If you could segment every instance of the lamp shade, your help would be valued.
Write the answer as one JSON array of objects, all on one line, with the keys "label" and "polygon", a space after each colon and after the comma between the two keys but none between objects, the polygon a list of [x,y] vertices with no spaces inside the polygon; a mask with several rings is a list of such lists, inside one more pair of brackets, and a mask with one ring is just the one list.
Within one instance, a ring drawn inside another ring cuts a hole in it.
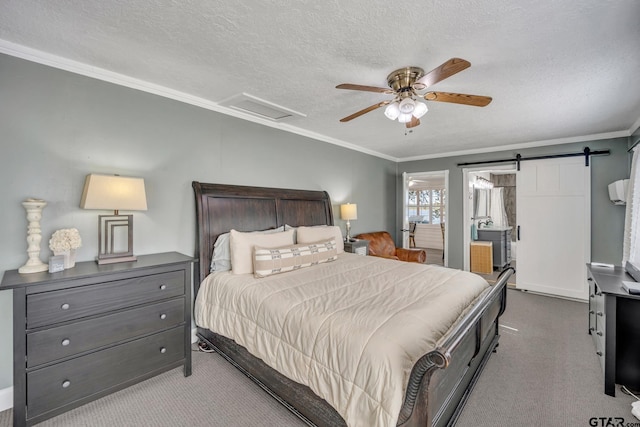
[{"label": "lamp shade", "polygon": [[407,123],[411,121],[413,116],[409,113],[401,113],[398,117],[398,121],[401,123]]},{"label": "lamp shade", "polygon": [[386,107],[385,112],[385,116],[391,120],[394,120],[399,116],[400,112],[397,102],[393,102]]},{"label": "lamp shade", "polygon": [[357,218],[357,205],[355,204],[351,204],[347,203],[349,204],[342,204],[340,207],[341,218],[344,220],[356,220]]},{"label": "lamp shade", "polygon": [[408,97],[402,100],[399,105],[399,109],[401,113],[407,114],[411,114],[413,111],[415,107],[415,101]]},{"label": "lamp shade", "polygon": [[80,207],[84,209],[115,210],[147,210],[146,196],[143,178],[127,177],[115,175],[107,175],[89,174],[86,178],[81,200]]},{"label": "lamp shade", "polygon": [[427,107],[426,103],[416,102],[415,108],[412,114],[413,114],[414,117],[419,119],[420,118],[428,111],[428,107]]}]

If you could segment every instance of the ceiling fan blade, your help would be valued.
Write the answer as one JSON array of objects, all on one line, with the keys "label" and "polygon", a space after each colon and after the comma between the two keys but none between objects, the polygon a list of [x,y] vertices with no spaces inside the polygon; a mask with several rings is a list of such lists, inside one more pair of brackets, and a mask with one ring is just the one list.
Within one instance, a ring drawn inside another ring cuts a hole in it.
[{"label": "ceiling fan blade", "polygon": [[417,82],[425,85],[425,87],[429,87],[467,68],[471,65],[468,61],[458,58],[451,58],[440,66],[429,72],[419,79]]},{"label": "ceiling fan blade", "polygon": [[454,103],[482,107],[486,106],[492,101],[492,97],[465,94],[441,92],[428,92],[423,95],[425,100],[432,101]]},{"label": "ceiling fan blade", "polygon": [[406,122],[406,128],[412,128],[417,126],[420,124],[420,120],[413,116],[409,122]]},{"label": "ceiling fan blade", "polygon": [[345,84],[347,83],[336,86],[337,89],[343,89],[363,91],[392,94],[395,92],[389,88],[382,88],[370,86],[351,84]]},{"label": "ceiling fan blade", "polygon": [[347,122],[351,120],[361,116],[376,109],[385,105],[389,104],[391,101],[384,101],[379,103],[378,103],[368,107],[341,119],[340,118],[340,122]]}]

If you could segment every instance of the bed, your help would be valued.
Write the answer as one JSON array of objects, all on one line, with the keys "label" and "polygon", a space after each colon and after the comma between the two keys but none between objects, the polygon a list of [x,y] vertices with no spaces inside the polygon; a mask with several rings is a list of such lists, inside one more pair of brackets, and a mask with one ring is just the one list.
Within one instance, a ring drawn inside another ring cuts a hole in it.
[{"label": "bed", "polygon": [[[475,382],[491,353],[498,345],[498,320],[506,305],[506,282],[513,270],[506,269],[494,285],[488,285],[461,310],[461,315],[450,324],[429,350],[419,355],[408,369],[404,384],[400,388],[401,396],[392,426],[442,426],[454,424]],[[334,226],[331,201],[327,192],[199,183],[194,181],[193,186],[196,201],[198,266],[195,273],[194,295],[198,295],[202,282],[204,296],[211,263],[212,250],[218,236],[233,229],[242,232],[274,229],[287,225],[295,227]],[[197,336],[310,426],[335,426],[348,425],[335,406],[345,413],[340,404],[331,405],[316,393],[315,383],[289,374],[285,375],[256,356],[232,339],[228,330],[220,333],[198,325]],[[343,254],[335,262],[310,267],[328,277],[339,269],[367,271],[379,266],[371,260],[351,254]],[[430,267],[439,269],[436,274],[474,281],[468,274],[439,267]],[[249,287],[255,279],[215,273],[231,282],[243,279]],[[385,265],[378,268],[405,268],[400,261],[381,260]],[[298,272],[281,274],[290,282],[300,275],[308,273]],[[274,280],[270,277],[264,282],[274,286],[287,280]],[[429,268],[417,264],[410,268]],[[416,336],[414,341],[422,341],[422,336]],[[332,280],[327,280],[327,286],[332,286]]]}]

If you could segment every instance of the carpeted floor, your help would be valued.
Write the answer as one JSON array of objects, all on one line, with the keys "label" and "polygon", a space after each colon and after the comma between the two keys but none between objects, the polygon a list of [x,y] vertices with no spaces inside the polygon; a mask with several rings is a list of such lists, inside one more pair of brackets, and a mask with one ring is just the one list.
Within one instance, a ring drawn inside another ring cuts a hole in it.
[{"label": "carpeted floor", "polygon": [[631,413],[631,404],[635,399],[622,393],[617,386],[615,398],[604,394],[603,374],[588,328],[587,304],[512,290],[508,290],[507,310],[502,318],[500,345],[487,364],[457,423],[458,427],[533,426],[585,426],[606,424],[590,424],[590,417],[623,417],[626,423],[640,423]]},{"label": "carpeted floor", "polygon": [[[491,357],[458,421],[457,427],[538,426],[588,426],[592,417],[623,417],[624,424],[640,422],[631,415],[630,404],[634,399],[618,391],[615,398],[603,394],[602,372],[590,337],[587,333],[587,304],[509,290],[507,310],[503,318],[499,351]],[[305,425],[218,355],[193,352],[193,376],[184,379],[179,368],[41,423],[41,427],[132,426],[265,426],[292,427]],[[8,427],[12,424],[10,411],[0,412],[0,427]]]}]

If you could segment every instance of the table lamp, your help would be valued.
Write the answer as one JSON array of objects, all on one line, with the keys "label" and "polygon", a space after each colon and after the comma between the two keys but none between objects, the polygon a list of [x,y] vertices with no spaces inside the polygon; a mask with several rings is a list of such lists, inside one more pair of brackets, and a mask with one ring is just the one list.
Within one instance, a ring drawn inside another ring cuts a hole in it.
[{"label": "table lamp", "polygon": [[113,215],[98,215],[98,256],[96,260],[98,264],[106,264],[133,261],[137,261],[133,253],[133,215],[120,215],[118,210],[147,210],[146,196],[143,178],[127,177],[116,175],[109,175],[89,174],[86,178],[81,200],[80,207],[84,209],[107,210],[114,210]]},{"label": "table lamp", "polygon": [[357,220],[357,205],[348,203],[346,204],[342,204],[340,207],[341,218],[346,221],[346,234],[345,241],[351,241],[350,230],[351,226],[350,224],[350,220]]}]

